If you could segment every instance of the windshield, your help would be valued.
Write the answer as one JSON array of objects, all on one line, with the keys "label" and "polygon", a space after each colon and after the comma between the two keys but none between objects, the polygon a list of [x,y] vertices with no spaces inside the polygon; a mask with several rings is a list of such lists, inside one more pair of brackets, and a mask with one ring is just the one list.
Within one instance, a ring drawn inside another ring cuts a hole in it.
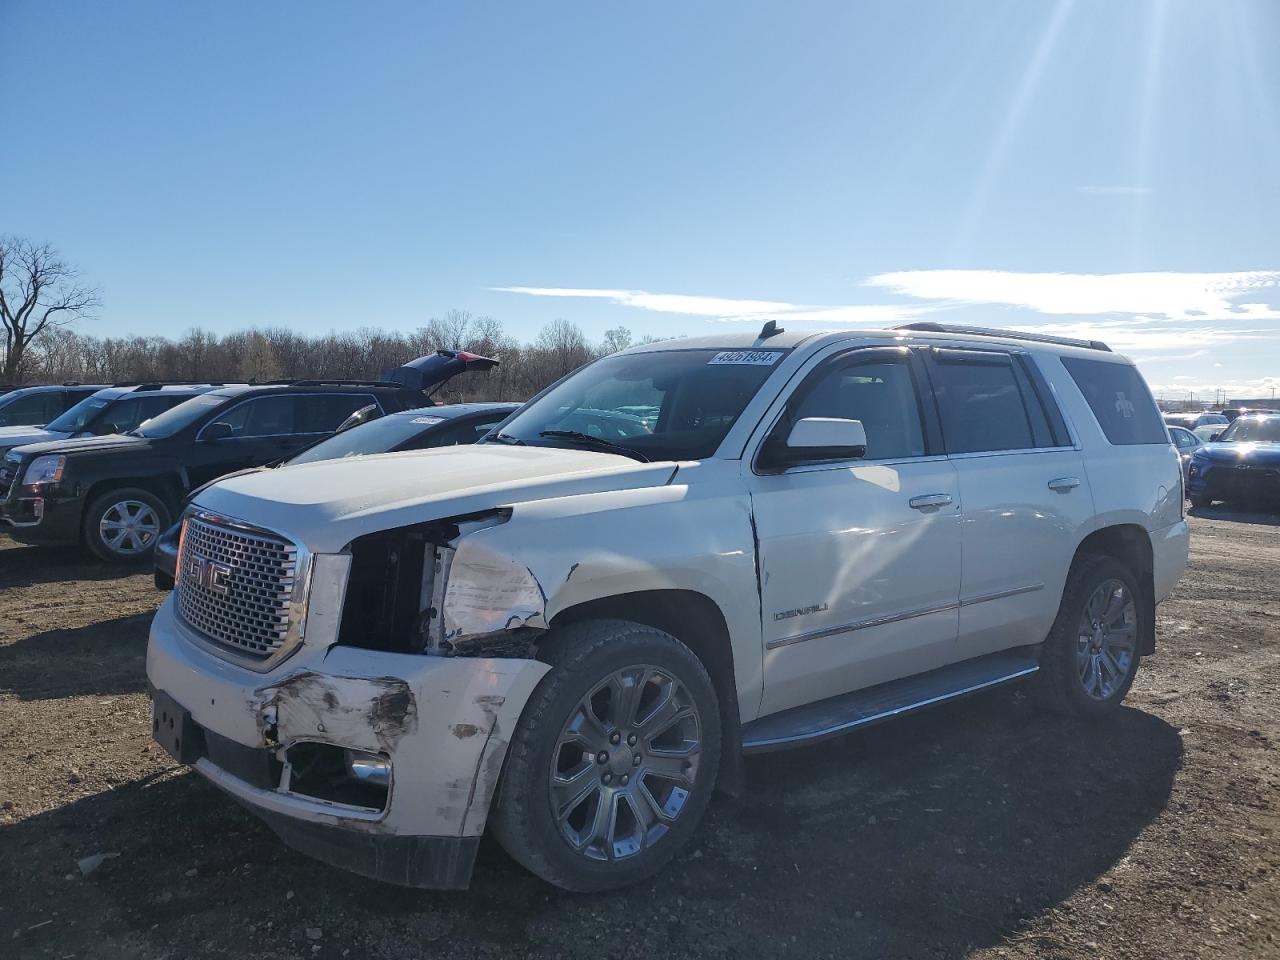
[{"label": "windshield", "polygon": [[60,416],[49,423],[44,429],[75,434],[85,431],[88,427],[111,402],[110,398],[91,395],[70,408]]},{"label": "windshield", "polygon": [[227,402],[228,396],[216,394],[202,394],[182,402],[144,422],[133,434],[153,439],[170,437],[198,421],[213,409]]},{"label": "windshield", "polygon": [[385,453],[404,441],[416,436],[445,418],[423,414],[412,416],[390,416],[371,421],[345,430],[315,444],[286,463],[292,465],[370,454]]},{"label": "windshield", "polygon": [[674,350],[610,356],[583,368],[525,407],[485,442],[519,442],[531,445],[610,450],[651,460],[701,459],[712,455],[743,410],[787,351]]},{"label": "windshield", "polygon": [[1280,443],[1280,418],[1257,419],[1241,417],[1235,420],[1219,437],[1219,441],[1230,442],[1234,441],[1249,442],[1275,442]]}]

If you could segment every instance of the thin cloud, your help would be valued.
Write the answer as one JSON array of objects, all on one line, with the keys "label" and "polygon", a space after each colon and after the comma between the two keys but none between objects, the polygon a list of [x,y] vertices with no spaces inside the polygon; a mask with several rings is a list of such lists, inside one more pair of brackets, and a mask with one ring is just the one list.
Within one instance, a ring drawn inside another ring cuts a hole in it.
[{"label": "thin cloud", "polygon": [[1104,341],[1114,349],[1124,352],[1164,351],[1175,350],[1181,352],[1168,356],[1146,358],[1146,362],[1168,359],[1190,359],[1203,355],[1207,349],[1244,341],[1280,340],[1280,329],[1246,328],[1218,323],[1199,323],[1194,325],[1142,318],[1130,321],[1121,320],[1041,324],[1012,323],[1010,327],[1021,331]]},{"label": "thin cloud", "polygon": [[814,323],[851,324],[882,326],[904,322],[941,308],[933,305],[903,304],[808,305],[787,302],[647,292],[639,290],[595,288],[522,287],[491,287],[494,291],[541,297],[599,299],[621,306],[656,312],[696,316],[723,322],[763,322],[771,319]]},{"label": "thin cloud", "polygon": [[1153,192],[1150,187],[1125,185],[1083,185],[1075,188],[1078,193],[1089,196],[1107,196],[1130,197],[1146,196]]},{"label": "thin cloud", "polygon": [[1242,320],[1280,319],[1280,309],[1266,302],[1241,302],[1244,297],[1274,296],[1280,286],[1280,271],[1246,271],[1226,273],[1187,273],[1165,272],[1107,274],[1031,273],[989,270],[924,270],[879,274],[868,279],[868,285],[923,300],[944,301],[954,304],[995,304],[1025,308],[1047,315],[1080,316],[1125,314],[1173,319]]}]

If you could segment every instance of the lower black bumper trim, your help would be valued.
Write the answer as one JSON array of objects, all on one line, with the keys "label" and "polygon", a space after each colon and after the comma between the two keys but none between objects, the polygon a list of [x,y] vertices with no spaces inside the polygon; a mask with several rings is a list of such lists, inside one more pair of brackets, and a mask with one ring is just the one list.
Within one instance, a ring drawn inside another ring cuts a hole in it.
[{"label": "lower black bumper trim", "polygon": [[381,834],[305,821],[255,807],[242,801],[243,806],[261,819],[290,847],[330,865],[373,879],[397,885],[424,889],[455,890],[466,889],[470,882],[481,837],[412,836]]}]

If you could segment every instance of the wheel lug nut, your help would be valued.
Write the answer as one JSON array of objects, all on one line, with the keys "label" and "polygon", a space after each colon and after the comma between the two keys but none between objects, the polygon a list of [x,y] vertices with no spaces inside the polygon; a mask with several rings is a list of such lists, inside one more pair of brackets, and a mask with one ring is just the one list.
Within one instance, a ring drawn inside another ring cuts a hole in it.
[{"label": "wheel lug nut", "polygon": [[615,732],[609,736],[610,742],[613,744],[617,744],[620,742],[621,736],[619,732]]},{"label": "wheel lug nut", "polygon": [[628,744],[632,746],[636,744],[638,740],[637,736],[634,733],[628,736]]},{"label": "wheel lug nut", "polygon": [[642,761],[641,755],[637,753],[633,757],[633,766],[639,766]]},{"label": "wheel lug nut", "polygon": [[599,764],[604,764],[608,761],[609,757],[607,752],[602,751],[597,754],[596,759]]},{"label": "wheel lug nut", "polygon": [[628,784],[630,778],[626,775],[621,776],[621,782],[624,786]]},{"label": "wheel lug nut", "polygon": [[606,772],[602,777],[602,782],[607,785],[612,782],[612,775]]}]

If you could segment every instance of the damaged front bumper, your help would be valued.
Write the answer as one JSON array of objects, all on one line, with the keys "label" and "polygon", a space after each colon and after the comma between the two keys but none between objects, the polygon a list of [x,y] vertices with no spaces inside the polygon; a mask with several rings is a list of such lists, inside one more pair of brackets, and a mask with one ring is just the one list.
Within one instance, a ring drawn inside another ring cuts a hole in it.
[{"label": "damaged front bumper", "polygon": [[[147,675],[155,700],[156,740],[265,821],[286,843],[321,860],[373,878],[415,887],[458,888],[466,886],[512,732],[528,697],[549,666],[527,659],[448,657],[383,652],[344,646],[303,647],[266,675],[236,665],[211,654],[175,615],[170,595],[153,620],[147,656]],[[382,790],[317,789],[321,778],[313,772],[328,756],[378,758],[391,766]]]}]

